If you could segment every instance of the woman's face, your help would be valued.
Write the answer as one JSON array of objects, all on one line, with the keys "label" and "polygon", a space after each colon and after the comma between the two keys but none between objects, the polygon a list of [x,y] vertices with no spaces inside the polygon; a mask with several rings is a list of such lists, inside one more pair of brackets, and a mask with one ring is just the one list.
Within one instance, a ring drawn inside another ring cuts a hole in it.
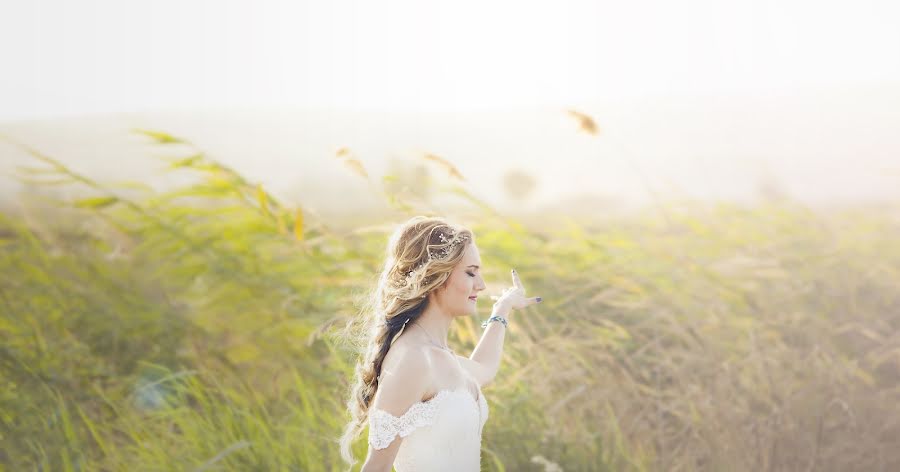
[{"label": "woman's face", "polygon": [[476,310],[476,300],[479,292],[486,288],[481,272],[481,261],[477,246],[473,243],[468,243],[464,251],[463,258],[454,268],[450,276],[443,286],[434,292],[434,300],[445,312],[455,316],[465,316],[474,314]]}]

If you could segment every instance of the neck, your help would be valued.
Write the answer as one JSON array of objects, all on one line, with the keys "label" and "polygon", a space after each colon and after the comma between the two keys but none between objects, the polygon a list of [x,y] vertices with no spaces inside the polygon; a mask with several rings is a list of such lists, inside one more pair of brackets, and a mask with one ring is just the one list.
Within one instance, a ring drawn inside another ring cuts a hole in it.
[{"label": "neck", "polygon": [[433,300],[429,300],[428,305],[421,315],[415,322],[426,331],[424,338],[443,347],[448,345],[448,338],[449,328],[452,321],[452,317],[446,314],[440,307],[435,304]]}]

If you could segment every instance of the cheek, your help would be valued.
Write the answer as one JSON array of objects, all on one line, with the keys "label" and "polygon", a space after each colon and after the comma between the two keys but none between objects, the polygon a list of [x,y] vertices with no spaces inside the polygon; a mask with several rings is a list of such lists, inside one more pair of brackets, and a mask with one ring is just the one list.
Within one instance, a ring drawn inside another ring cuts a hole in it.
[{"label": "cheek", "polygon": [[472,291],[473,279],[467,275],[463,275],[463,276],[459,278],[455,284],[458,293],[467,297]]}]

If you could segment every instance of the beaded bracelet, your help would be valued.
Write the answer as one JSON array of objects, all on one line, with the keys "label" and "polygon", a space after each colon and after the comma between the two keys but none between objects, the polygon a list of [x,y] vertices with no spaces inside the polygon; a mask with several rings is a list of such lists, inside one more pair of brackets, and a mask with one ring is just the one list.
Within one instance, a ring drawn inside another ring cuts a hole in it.
[{"label": "beaded bracelet", "polygon": [[504,317],[497,315],[492,315],[489,319],[485,320],[482,324],[482,328],[486,328],[488,324],[494,321],[498,321],[498,320],[506,327],[508,327],[508,323],[506,319]]}]

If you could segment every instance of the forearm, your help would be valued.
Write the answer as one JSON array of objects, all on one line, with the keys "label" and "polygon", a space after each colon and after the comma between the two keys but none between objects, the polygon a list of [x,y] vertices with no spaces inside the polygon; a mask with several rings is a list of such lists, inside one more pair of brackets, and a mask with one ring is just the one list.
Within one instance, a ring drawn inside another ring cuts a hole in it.
[{"label": "forearm", "polygon": [[[472,353],[470,359],[484,366],[488,371],[490,378],[494,377],[498,371],[502,355],[502,350],[507,327],[497,320],[488,324],[484,331],[482,336]],[[495,307],[492,312],[492,315],[498,315],[508,319],[509,309]]]},{"label": "forearm", "polygon": [[379,464],[378,465],[370,463],[371,462],[366,462],[361,468],[360,472],[390,472],[394,469],[392,464],[383,465]]}]

